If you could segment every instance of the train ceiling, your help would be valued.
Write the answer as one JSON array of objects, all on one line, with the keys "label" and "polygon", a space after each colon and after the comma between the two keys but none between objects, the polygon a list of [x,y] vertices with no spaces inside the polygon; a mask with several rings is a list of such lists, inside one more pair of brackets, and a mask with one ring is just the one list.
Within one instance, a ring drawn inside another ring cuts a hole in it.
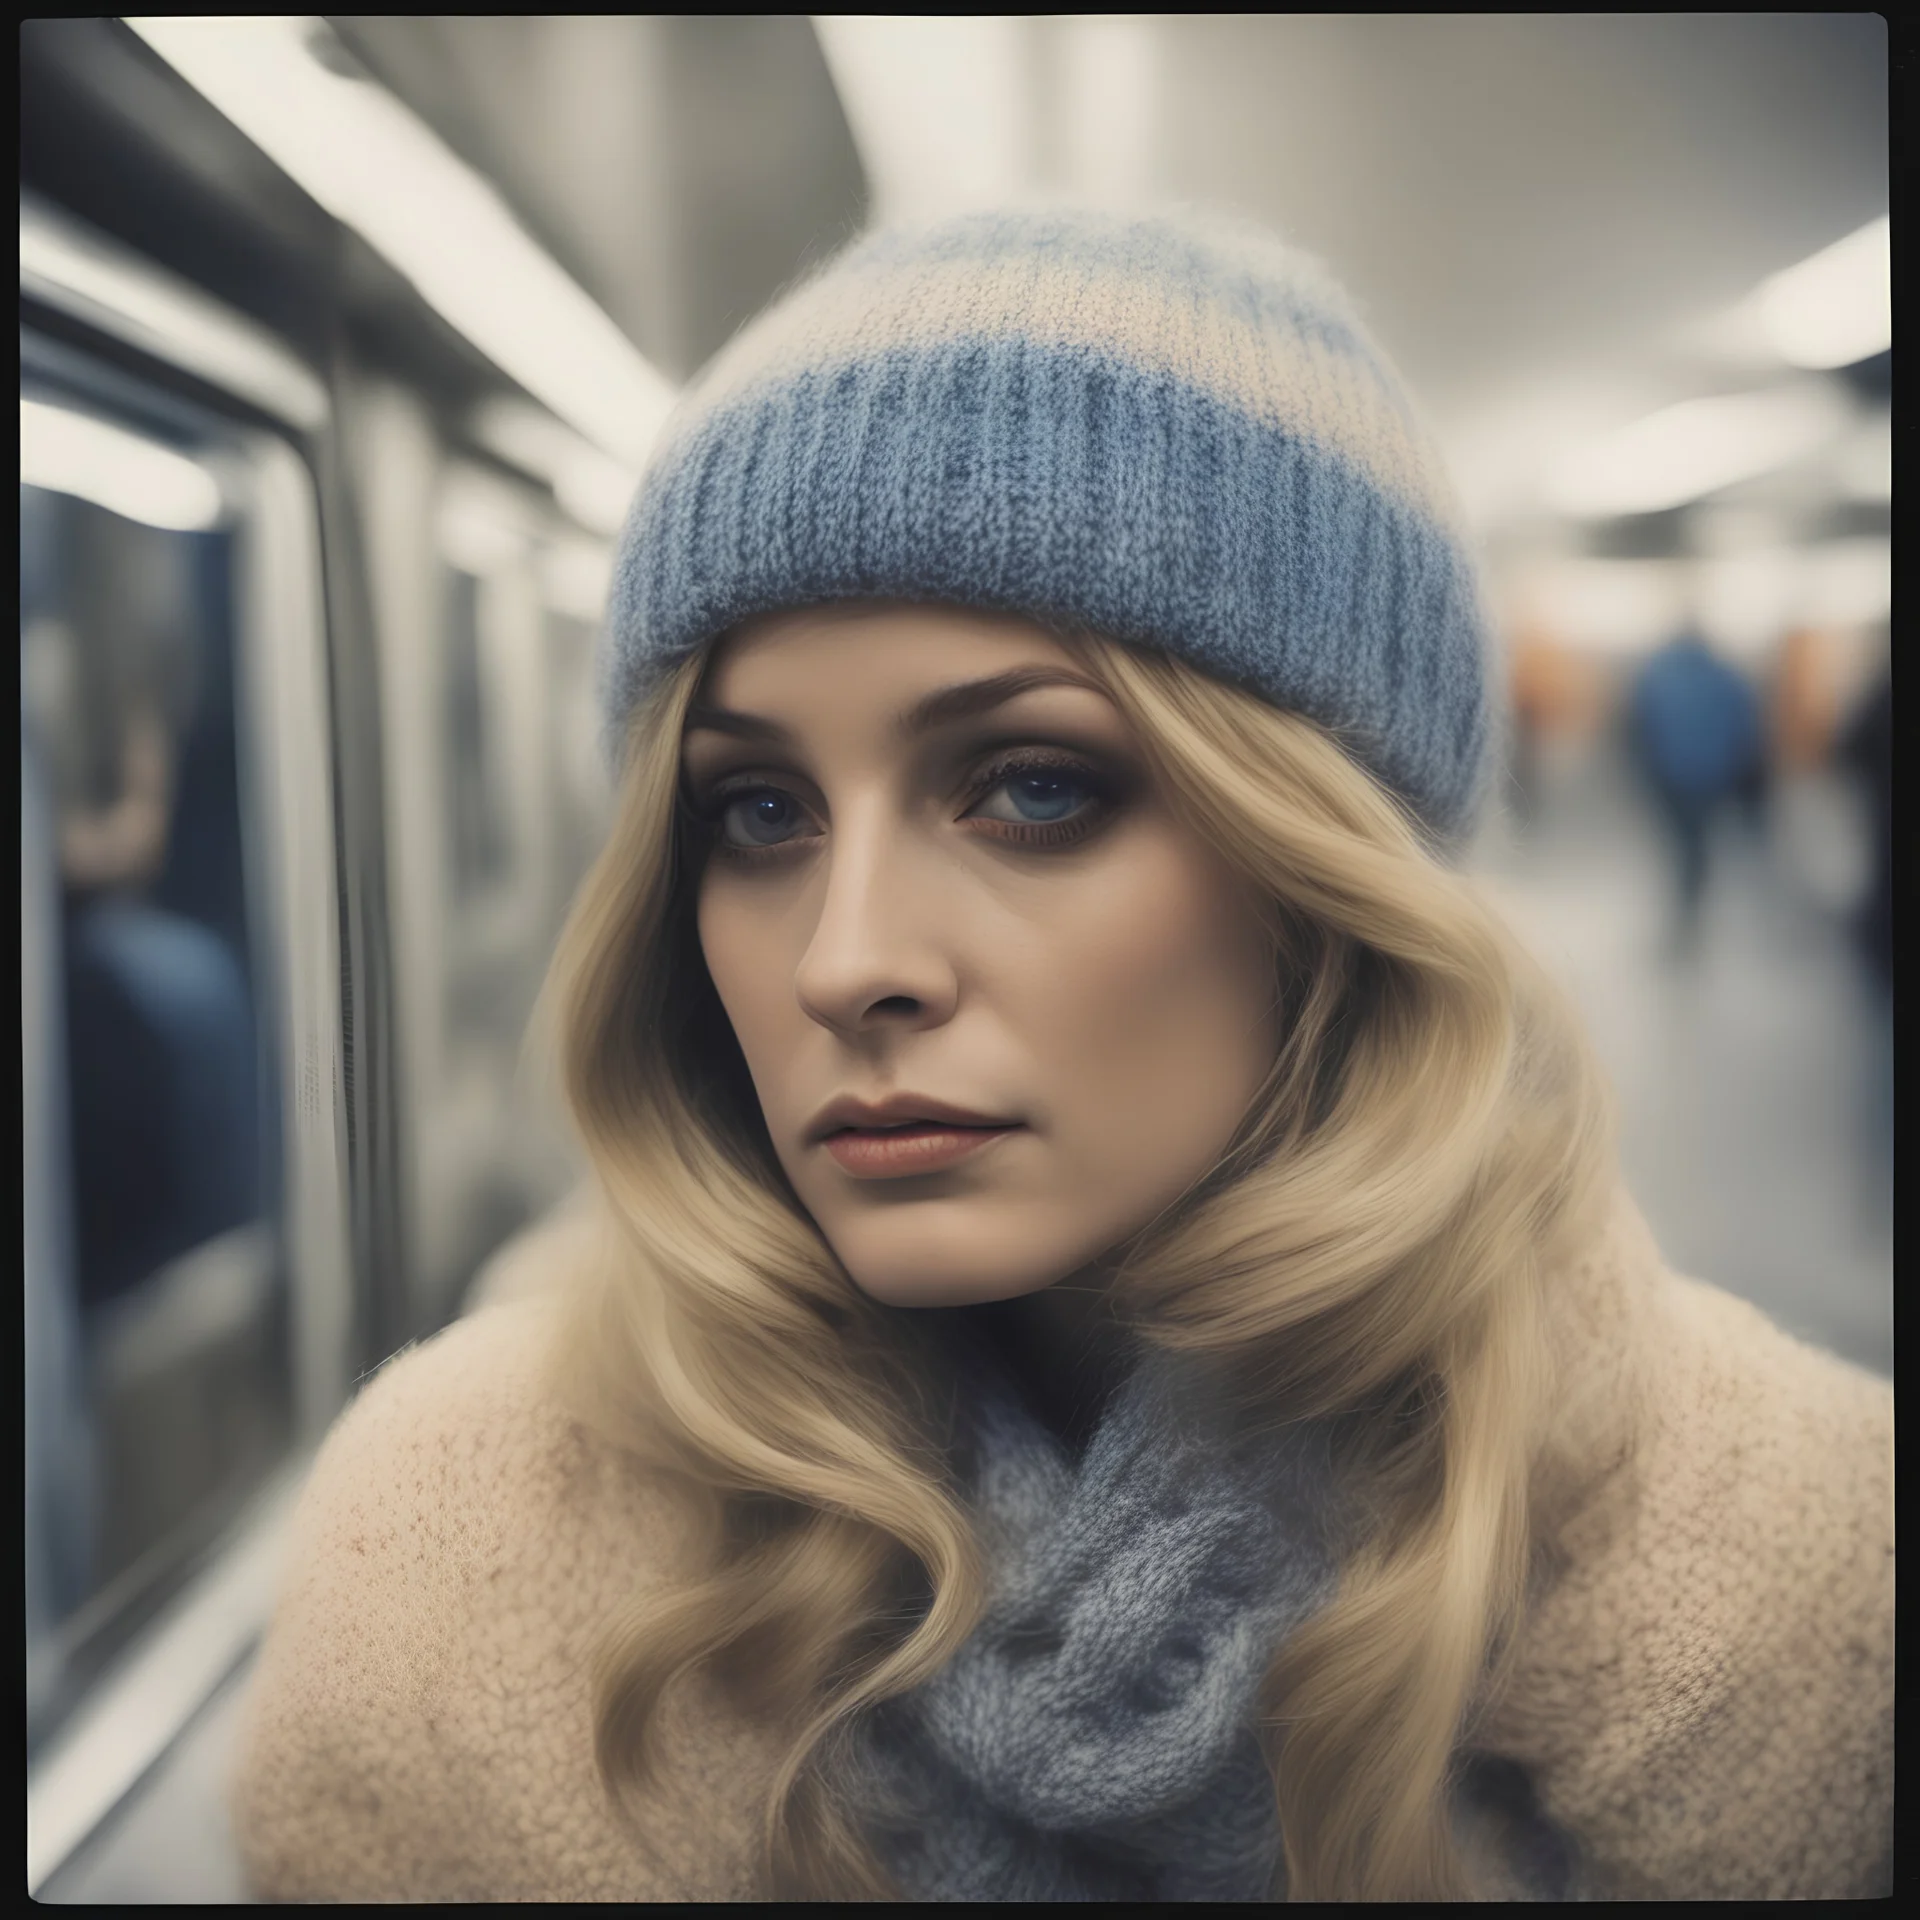
[{"label": "train ceiling", "polygon": [[[1737,299],[1757,281],[1886,210],[1886,26],[1877,14],[1597,14],[1037,16],[1000,23],[1024,38],[1024,101],[1042,137],[1067,109],[1058,40],[1087,20],[1130,20],[1152,33],[1155,190],[1239,203],[1326,256],[1354,287],[1416,384],[1443,413]],[[805,16],[333,16],[343,42],[505,192],[558,256],[667,372],[683,376],[808,259],[860,224],[870,186],[813,28]],[[937,83],[941,77],[904,71],[895,92]]]}]

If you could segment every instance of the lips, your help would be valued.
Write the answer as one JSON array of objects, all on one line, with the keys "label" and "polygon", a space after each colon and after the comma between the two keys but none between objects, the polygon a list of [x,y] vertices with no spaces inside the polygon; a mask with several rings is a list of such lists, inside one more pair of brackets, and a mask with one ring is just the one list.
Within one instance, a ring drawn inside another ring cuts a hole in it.
[{"label": "lips", "polygon": [[809,1139],[825,1148],[845,1172],[859,1179],[896,1178],[937,1171],[968,1158],[1020,1129],[1022,1124],[917,1095],[897,1094],[875,1103],[844,1097],[828,1104],[809,1130]]},{"label": "lips", "polygon": [[846,1130],[830,1135],[824,1143],[827,1151],[846,1172],[860,1178],[897,1178],[940,1171],[974,1155],[989,1145],[1016,1132],[1017,1128],[961,1128],[946,1126],[916,1125],[887,1130]]},{"label": "lips", "polygon": [[843,1131],[870,1133],[900,1131],[914,1126],[966,1130],[1003,1130],[1020,1124],[1003,1116],[984,1113],[922,1095],[901,1092],[873,1102],[850,1096],[838,1097],[821,1110],[808,1130],[807,1139],[815,1144]]}]

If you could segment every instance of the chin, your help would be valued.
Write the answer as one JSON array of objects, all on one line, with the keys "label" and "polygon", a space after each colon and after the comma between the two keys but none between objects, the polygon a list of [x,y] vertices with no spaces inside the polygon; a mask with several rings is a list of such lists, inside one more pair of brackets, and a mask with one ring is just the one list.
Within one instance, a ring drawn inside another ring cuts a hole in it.
[{"label": "chin", "polygon": [[883,1305],[906,1309],[952,1308],[1012,1298],[1044,1288],[1059,1276],[1051,1273],[1033,1276],[942,1265],[922,1264],[904,1268],[888,1263],[875,1266],[847,1266],[854,1283],[867,1297]]},{"label": "chin", "polygon": [[933,1309],[986,1303],[1040,1291],[1081,1264],[1070,1255],[1051,1256],[995,1244],[998,1236],[948,1232],[856,1233],[826,1236],[855,1284],[868,1298],[892,1307]]}]

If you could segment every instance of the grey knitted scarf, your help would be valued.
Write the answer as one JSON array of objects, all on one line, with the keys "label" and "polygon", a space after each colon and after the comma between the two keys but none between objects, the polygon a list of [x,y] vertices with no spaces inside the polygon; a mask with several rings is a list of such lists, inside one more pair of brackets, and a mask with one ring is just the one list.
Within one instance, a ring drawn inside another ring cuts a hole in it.
[{"label": "grey knitted scarf", "polygon": [[870,1718],[855,1775],[878,1855],[914,1898],[957,1901],[1256,1900],[1273,1898],[1281,1851],[1270,1778],[1252,1730],[1258,1683],[1279,1641],[1332,1592],[1327,1429],[1301,1425],[1255,1442],[1223,1432],[1192,1364],[1156,1353],[1117,1391],[1079,1462],[988,1371],[969,1381],[971,1490],[990,1567],[990,1603],[979,1628],[938,1677]]}]

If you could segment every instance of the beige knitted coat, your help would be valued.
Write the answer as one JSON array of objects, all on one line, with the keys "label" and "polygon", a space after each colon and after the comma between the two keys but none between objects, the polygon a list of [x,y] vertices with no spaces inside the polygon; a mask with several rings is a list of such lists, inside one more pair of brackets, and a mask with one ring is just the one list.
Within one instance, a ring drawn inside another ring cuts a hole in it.
[{"label": "beige knitted coat", "polygon": [[[1555,1284],[1555,1332],[1562,1386],[1541,1530],[1548,1571],[1511,1681],[1474,1745],[1524,1766],[1543,1809],[1576,1843],[1581,1893],[1599,1898],[1852,1896],[1885,1890],[1891,1874],[1893,1639],[1891,1396],[1886,1384],[1790,1339],[1746,1303],[1666,1271],[1638,1215],[1624,1202],[1592,1254]],[[236,1830],[256,1892],[277,1899],[722,1899],[751,1897],[773,1742],[711,1695],[685,1701],[670,1724],[661,1784],[634,1828],[610,1812],[592,1765],[588,1665],[607,1611],[686,1565],[688,1537],[663,1493],[562,1415],[541,1381],[552,1304],[536,1296],[488,1306],[381,1370],[337,1423],[305,1491],[280,1601],[253,1682],[235,1785]],[[570,1220],[520,1253],[521,1271],[564,1270],[582,1228]]]}]

